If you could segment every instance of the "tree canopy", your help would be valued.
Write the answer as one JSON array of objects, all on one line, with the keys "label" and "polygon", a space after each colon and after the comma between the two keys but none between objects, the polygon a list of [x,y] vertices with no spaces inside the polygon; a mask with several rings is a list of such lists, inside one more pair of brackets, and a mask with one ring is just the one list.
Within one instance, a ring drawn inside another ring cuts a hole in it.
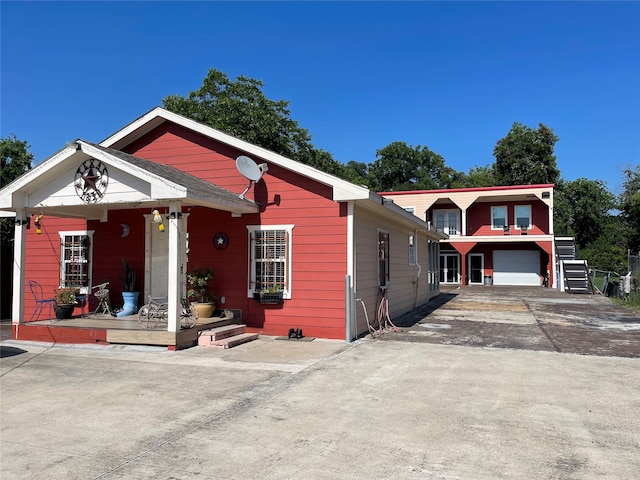
[{"label": "tree canopy", "polygon": [[496,159],[494,169],[495,179],[498,185],[517,185],[557,183],[560,173],[557,167],[554,152],[554,146],[559,139],[550,128],[540,123],[538,129],[532,129],[516,121],[506,136],[498,141],[494,149],[494,155]]},{"label": "tree canopy", "polygon": [[0,188],[4,187],[30,169],[33,160],[33,156],[29,151],[30,145],[25,141],[18,140],[15,134],[12,134],[7,137],[0,139]]},{"label": "tree canopy", "polygon": [[450,182],[449,173],[445,166],[444,158],[423,146],[412,147],[403,142],[394,142],[376,152],[377,158],[369,168],[368,176],[370,187],[377,191],[388,191],[434,189],[445,188]]},{"label": "tree canopy", "polygon": [[624,170],[623,174],[624,178],[623,186],[624,190],[620,196],[620,208],[622,217],[626,228],[628,248],[635,251],[640,251],[640,165],[636,165],[634,169],[630,167]]},{"label": "tree canopy", "polygon": [[611,216],[611,211],[616,207],[615,196],[608,191],[604,183],[599,180],[589,180],[584,177],[571,182],[561,181],[557,186],[554,204],[555,208],[554,215],[554,229],[557,235],[564,233],[575,236],[577,245],[582,248],[598,239],[605,229],[608,220]]},{"label": "tree canopy", "polygon": [[[0,188],[4,187],[27,171],[32,167],[33,156],[29,151],[30,145],[25,141],[20,141],[14,133],[8,136],[0,139]],[[13,222],[8,219],[0,219],[0,243],[5,244],[14,238]]]},{"label": "tree canopy", "polygon": [[342,164],[334,160],[329,152],[316,149],[312,144],[310,134],[290,117],[289,102],[282,100],[274,101],[267,98],[262,91],[264,82],[241,75],[234,82],[224,73],[212,68],[208,72],[200,88],[191,92],[185,97],[176,94],[165,97],[162,101],[164,108],[220,130],[224,132],[287,157],[337,175],[344,174]]}]

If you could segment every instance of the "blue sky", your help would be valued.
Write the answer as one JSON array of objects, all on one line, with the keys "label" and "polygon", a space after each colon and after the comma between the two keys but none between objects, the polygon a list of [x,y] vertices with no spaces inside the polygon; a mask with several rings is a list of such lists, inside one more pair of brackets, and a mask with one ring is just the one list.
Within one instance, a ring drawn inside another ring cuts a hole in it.
[{"label": "blue sky", "polygon": [[506,135],[515,121],[536,129],[543,122],[560,137],[555,151],[562,178],[571,181],[581,177],[604,181],[611,192],[620,193],[623,168],[640,164],[640,2],[456,2],[13,2],[1,1],[0,136],[13,134],[29,143],[37,164],[77,137],[97,143],[153,108],[170,94],[186,95],[200,86],[209,68],[216,68],[235,80],[238,74],[263,81],[266,97],[290,102],[291,117],[310,132],[313,144],[342,161],[374,162],[377,150],[395,141],[424,146],[443,156],[447,165],[461,171],[492,164],[495,142]]}]

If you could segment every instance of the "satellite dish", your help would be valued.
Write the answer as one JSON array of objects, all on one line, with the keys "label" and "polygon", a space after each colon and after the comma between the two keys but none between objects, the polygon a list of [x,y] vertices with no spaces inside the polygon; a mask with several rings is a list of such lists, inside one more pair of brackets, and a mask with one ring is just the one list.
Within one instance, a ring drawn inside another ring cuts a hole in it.
[{"label": "satellite dish", "polygon": [[258,165],[249,157],[243,155],[236,158],[236,167],[241,174],[250,181],[249,185],[239,197],[244,199],[244,195],[248,192],[254,182],[259,181],[264,173],[269,170],[268,169],[267,163]]},{"label": "satellite dish", "polygon": [[245,177],[251,181],[257,181],[262,177],[262,172],[256,163],[250,158],[246,156],[239,156],[236,160],[236,165],[239,172]]}]

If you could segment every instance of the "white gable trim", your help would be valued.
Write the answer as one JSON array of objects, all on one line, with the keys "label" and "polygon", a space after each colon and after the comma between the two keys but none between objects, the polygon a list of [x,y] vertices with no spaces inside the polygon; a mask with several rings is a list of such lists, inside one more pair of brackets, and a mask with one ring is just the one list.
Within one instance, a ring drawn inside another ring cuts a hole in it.
[{"label": "white gable trim", "polygon": [[74,143],[67,146],[36,166],[27,171],[11,183],[0,190],[0,208],[12,208],[12,195],[30,183],[37,180],[41,176],[52,168],[59,165],[76,152],[76,145]]},{"label": "white gable trim", "polygon": [[169,121],[260,158],[286,169],[292,171],[321,183],[333,187],[333,201],[344,201],[369,199],[369,189],[356,185],[304,164],[295,161],[261,147],[242,140],[178,114],[171,112],[160,107],[157,107],[101,142],[101,146],[112,148],[119,150],[153,129],[160,125],[165,121]]},{"label": "white gable trim", "polygon": [[[76,140],[14,181],[0,191],[0,210],[17,210],[21,208],[47,210],[48,214],[82,218],[105,218],[107,209],[128,207],[134,204],[153,204],[164,201],[177,200],[189,205],[197,205],[229,211],[235,213],[258,213],[258,206],[253,203],[232,194],[226,195],[219,195],[212,184],[211,192],[206,188],[189,188],[188,184],[177,183],[166,177],[148,170],[82,140]],[[115,195],[108,192],[103,202],[87,205],[82,202],[73,191],[72,183],[58,181],[61,174],[68,178],[70,165],[76,155],[82,158],[91,157],[102,161],[105,165],[137,180],[138,186],[147,185],[142,188],[133,188]],[[44,193],[33,196],[33,192]],[[56,180],[60,185],[55,186]]]},{"label": "white gable trim", "polygon": [[102,161],[106,164],[117,168],[135,177],[137,177],[147,182],[151,185],[151,199],[156,198],[170,198],[177,199],[186,198],[187,194],[187,188],[143,169],[94,147],[82,141],[78,141],[81,150],[94,158]]}]

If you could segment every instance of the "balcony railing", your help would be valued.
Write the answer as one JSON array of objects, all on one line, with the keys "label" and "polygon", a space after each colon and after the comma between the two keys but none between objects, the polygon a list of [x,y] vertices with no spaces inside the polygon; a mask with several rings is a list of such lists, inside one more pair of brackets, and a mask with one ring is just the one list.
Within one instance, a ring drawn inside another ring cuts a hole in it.
[{"label": "balcony railing", "polygon": [[436,223],[435,226],[437,232],[441,232],[446,234],[450,236],[455,235],[460,235],[460,226],[451,226],[444,224],[445,225]]}]

